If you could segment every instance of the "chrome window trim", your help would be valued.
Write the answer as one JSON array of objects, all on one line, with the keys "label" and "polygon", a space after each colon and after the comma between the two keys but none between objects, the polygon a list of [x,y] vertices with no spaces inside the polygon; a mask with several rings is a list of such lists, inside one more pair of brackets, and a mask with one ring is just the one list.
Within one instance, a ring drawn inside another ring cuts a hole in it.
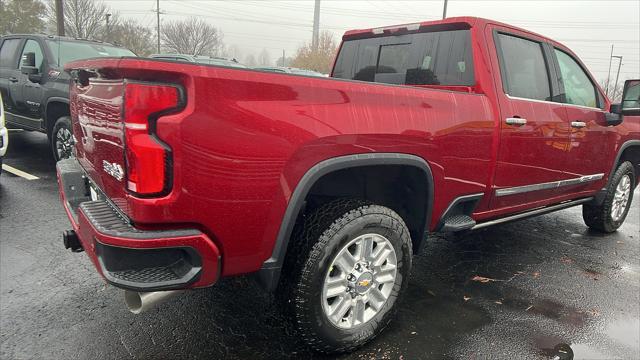
[{"label": "chrome window trim", "polygon": [[519,100],[535,102],[541,103],[545,103],[557,105],[571,106],[576,107],[583,108],[591,110],[596,110],[602,112],[604,112],[604,110],[600,108],[597,108],[580,105],[558,102],[542,100],[525,98],[521,97],[512,96],[508,94],[505,94],[509,99],[514,100]]},{"label": "chrome window trim", "polygon": [[558,103],[567,106],[569,106],[581,108],[592,110],[596,110],[601,112],[605,112],[603,109],[599,108],[592,107],[580,105],[568,103]]},{"label": "chrome window trim", "polygon": [[513,187],[498,189],[495,192],[495,196],[498,197],[513,195],[536,191],[551,189],[567,186],[577,185],[602,179],[604,176],[604,172],[599,174],[587,175],[576,178],[565,180],[542,183]]},{"label": "chrome window trim", "polygon": [[514,100],[521,100],[535,102],[541,103],[545,103],[557,105],[559,104],[562,105],[563,103],[549,101],[543,100],[534,99],[512,96],[507,93],[504,94],[508,97],[507,98]]}]

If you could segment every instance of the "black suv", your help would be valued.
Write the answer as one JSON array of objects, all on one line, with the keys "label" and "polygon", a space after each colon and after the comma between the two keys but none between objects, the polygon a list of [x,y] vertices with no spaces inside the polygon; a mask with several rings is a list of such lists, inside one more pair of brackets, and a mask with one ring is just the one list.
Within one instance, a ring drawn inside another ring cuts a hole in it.
[{"label": "black suv", "polygon": [[136,56],[130,50],[105,43],[71,38],[42,35],[7,35],[0,38],[0,93],[4,101],[5,113],[7,127],[19,128],[43,132],[47,134],[56,160],[72,156],[72,135],[69,117],[69,75],[62,70],[67,62],[86,58],[105,57]]}]

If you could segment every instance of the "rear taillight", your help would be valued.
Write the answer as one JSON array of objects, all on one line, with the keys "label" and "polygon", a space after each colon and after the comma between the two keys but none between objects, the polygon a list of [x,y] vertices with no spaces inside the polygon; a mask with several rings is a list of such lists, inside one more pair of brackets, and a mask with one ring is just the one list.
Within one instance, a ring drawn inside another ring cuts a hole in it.
[{"label": "rear taillight", "polygon": [[142,83],[127,83],[125,90],[124,108],[125,148],[127,171],[127,189],[136,194],[144,196],[160,195],[166,193],[171,187],[171,168],[172,162],[170,148],[155,136],[155,123],[159,116],[176,109],[180,103],[180,94],[178,88],[173,86]]}]

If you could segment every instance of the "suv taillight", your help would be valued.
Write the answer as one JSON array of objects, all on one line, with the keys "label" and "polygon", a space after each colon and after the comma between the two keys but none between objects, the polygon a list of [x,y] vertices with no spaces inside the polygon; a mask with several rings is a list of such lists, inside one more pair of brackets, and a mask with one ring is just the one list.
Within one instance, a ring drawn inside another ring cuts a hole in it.
[{"label": "suv taillight", "polygon": [[171,186],[171,169],[172,163],[170,147],[161,141],[155,134],[156,121],[160,116],[176,110],[180,104],[180,92],[176,86],[131,82],[126,84],[124,100],[124,128],[127,183],[128,190],[138,195],[145,196],[162,195],[168,192]]}]

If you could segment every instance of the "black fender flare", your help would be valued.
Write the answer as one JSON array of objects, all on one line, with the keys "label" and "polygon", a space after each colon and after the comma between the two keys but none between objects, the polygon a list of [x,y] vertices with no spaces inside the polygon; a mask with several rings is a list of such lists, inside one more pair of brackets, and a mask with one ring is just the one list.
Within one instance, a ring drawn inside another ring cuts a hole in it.
[{"label": "black fender flare", "polygon": [[55,102],[56,103],[63,103],[67,105],[69,105],[69,99],[64,97],[59,97],[55,96],[47,99],[46,104],[44,110],[43,118],[45,123],[45,129],[48,133],[49,126],[54,126],[52,125],[54,124],[49,122],[54,122],[58,119],[48,119],[47,115],[49,107],[50,104]]},{"label": "black fender flare", "polygon": [[431,220],[433,204],[434,184],[432,171],[428,163],[422,158],[414,155],[399,153],[365,153],[340,156],[322,161],[312,167],[305,173],[296,186],[285,211],[272,252],[271,257],[264,262],[258,273],[258,280],[267,290],[272,291],[277,287],[283,262],[285,258],[293,228],[305,201],[306,196],[316,181],[329,173],[347,168],[368,166],[403,165],[415,167],[423,171],[427,180],[427,189],[428,193],[424,228],[427,229]]},{"label": "black fender flare", "polygon": [[608,179],[606,185],[602,189],[598,191],[594,198],[593,203],[599,205],[603,203],[606,193],[608,187],[609,187],[611,179],[616,170],[616,168],[624,151],[629,147],[636,146],[640,147],[640,140],[628,140],[621,145],[616,155],[614,162],[613,162],[611,170],[608,175]]}]

